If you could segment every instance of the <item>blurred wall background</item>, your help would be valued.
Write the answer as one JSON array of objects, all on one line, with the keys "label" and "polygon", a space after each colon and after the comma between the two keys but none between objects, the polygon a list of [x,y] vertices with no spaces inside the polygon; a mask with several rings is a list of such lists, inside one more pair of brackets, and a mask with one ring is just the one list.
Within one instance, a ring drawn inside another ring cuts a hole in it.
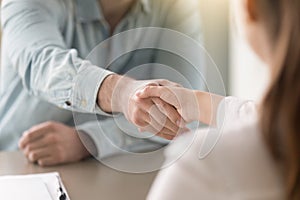
[{"label": "blurred wall background", "polygon": [[[216,64],[222,76],[225,86],[227,95],[231,95],[247,99],[260,100],[263,94],[263,91],[266,87],[268,79],[267,71],[264,65],[252,51],[247,44],[244,38],[237,34],[232,14],[233,9],[232,8],[233,0],[199,0],[200,4],[200,9],[202,14],[202,18],[205,37],[205,41],[206,49]],[[214,87],[214,90],[222,94],[222,88],[218,85],[214,85],[214,75],[211,69],[208,69],[208,82]]]},{"label": "blurred wall background", "polygon": [[[229,85],[230,82],[229,77],[229,22],[229,0],[199,0],[200,4],[200,8],[202,16],[202,24],[204,32],[205,43],[205,47],[211,57],[215,63],[222,76],[226,92],[228,95],[230,90]],[[220,85],[214,81],[215,77],[214,69],[210,68],[214,66],[208,66],[207,73],[207,81],[210,86],[216,91],[220,94],[224,94],[224,88]]]},{"label": "blurred wall background", "polygon": [[[234,95],[242,98],[258,100],[262,98],[262,92],[266,86],[268,78],[266,68],[262,67],[264,65],[249,48],[246,43],[247,42],[236,33],[231,13],[232,4],[231,0],[199,0],[205,40],[205,47],[209,54],[211,56],[222,76],[227,95]],[[215,76],[212,69],[208,68],[207,73],[207,78],[209,83],[217,93],[224,94],[224,88],[214,82]]]},{"label": "blurred wall background", "polygon": [[229,72],[230,81],[229,85],[230,91],[232,95],[247,99],[252,99],[258,101],[263,97],[263,91],[266,89],[269,78],[267,74],[267,68],[264,64],[251,49],[243,37],[238,33],[233,14],[233,8],[236,1],[230,0],[230,25],[230,35],[229,42],[230,54],[229,61],[230,59],[229,67],[230,65]]}]

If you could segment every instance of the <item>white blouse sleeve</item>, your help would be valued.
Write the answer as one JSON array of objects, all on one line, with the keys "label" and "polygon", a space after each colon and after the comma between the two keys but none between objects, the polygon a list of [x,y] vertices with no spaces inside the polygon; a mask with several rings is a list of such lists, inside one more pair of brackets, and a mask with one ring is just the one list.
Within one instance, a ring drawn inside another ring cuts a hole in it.
[{"label": "white blouse sleeve", "polygon": [[[226,178],[224,171],[226,167],[226,161],[223,160],[223,153],[227,154],[232,151],[227,151],[227,147],[224,147],[224,138],[228,139],[234,137],[233,143],[239,137],[243,138],[242,134],[248,134],[244,131],[235,135],[226,135],[229,137],[223,137],[219,138],[221,132],[231,132],[223,130],[232,130],[231,125],[238,129],[244,123],[240,123],[240,119],[241,121],[252,119],[256,114],[255,104],[251,101],[246,101],[233,97],[225,97],[219,105],[217,116],[218,128],[212,128],[200,129],[191,133],[186,134],[180,137],[169,146],[165,152],[166,156],[166,162],[173,163],[166,168],[161,170],[152,187],[148,196],[148,199],[152,200],[161,199],[170,199],[174,200],[185,199],[234,199],[231,193],[229,192],[231,188],[225,184]],[[202,148],[206,145],[215,143],[209,139],[215,139],[217,138],[221,139],[213,147],[214,150],[204,156],[201,155]],[[221,146],[223,150],[219,150]],[[230,126],[230,129],[225,128]]]},{"label": "white blouse sleeve", "polygon": [[257,118],[257,112],[256,105],[253,101],[247,100],[243,100],[239,98],[235,97],[225,97],[220,103],[218,107],[217,114],[217,125],[218,129],[230,126],[237,120],[241,122],[247,121],[254,120]]}]

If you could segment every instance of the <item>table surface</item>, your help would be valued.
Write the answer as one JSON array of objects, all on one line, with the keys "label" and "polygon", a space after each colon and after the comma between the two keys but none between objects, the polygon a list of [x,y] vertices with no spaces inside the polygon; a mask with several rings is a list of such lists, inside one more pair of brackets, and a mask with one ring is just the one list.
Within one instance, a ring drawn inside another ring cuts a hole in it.
[{"label": "table surface", "polygon": [[156,175],[156,172],[140,174],[133,174],[120,172],[107,167],[103,165],[99,162],[93,159],[89,159],[81,162],[70,164],[44,168],[28,162],[21,152],[0,152],[0,175],[11,175],[30,174],[52,172],[56,171],[60,173],[63,181],[71,200],[91,200],[102,199],[117,200],[122,199],[127,200],[140,200],[145,198]]}]

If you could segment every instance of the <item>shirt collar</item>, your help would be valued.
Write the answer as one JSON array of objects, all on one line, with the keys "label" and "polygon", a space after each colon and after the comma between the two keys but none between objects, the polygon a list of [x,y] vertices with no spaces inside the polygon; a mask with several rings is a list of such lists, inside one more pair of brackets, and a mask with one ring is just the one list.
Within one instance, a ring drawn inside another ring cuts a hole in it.
[{"label": "shirt collar", "polygon": [[100,10],[100,5],[99,5],[97,0],[76,0],[77,4],[76,5],[76,10],[78,18],[81,22],[87,22],[96,20],[100,20],[104,18]]},{"label": "shirt collar", "polygon": [[[101,6],[98,2],[98,0],[75,0],[77,1],[76,10],[78,17],[81,22],[86,22],[100,20],[104,19],[104,17],[101,10]],[[143,12],[147,13],[151,12],[151,9],[149,4],[149,0],[137,0],[137,7],[141,7]]]},{"label": "shirt collar", "polygon": [[150,13],[151,12],[151,8],[149,2],[149,0],[138,0],[141,4],[142,8],[145,13]]}]

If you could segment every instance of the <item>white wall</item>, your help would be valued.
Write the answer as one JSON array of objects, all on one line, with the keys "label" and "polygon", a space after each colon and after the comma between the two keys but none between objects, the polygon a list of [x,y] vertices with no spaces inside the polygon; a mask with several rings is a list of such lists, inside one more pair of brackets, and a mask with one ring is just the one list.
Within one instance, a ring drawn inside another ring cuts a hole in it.
[{"label": "white wall", "polygon": [[[242,36],[237,33],[234,22],[233,17],[231,17],[230,23],[230,63],[229,61],[230,92],[231,95],[246,99],[250,99],[258,101],[263,97],[263,92],[267,86],[268,80],[267,69],[264,63],[256,56]],[[233,11],[233,0],[230,3],[231,16]]]},{"label": "white wall", "polygon": [[[266,67],[264,65],[256,55],[251,50],[245,40],[238,35],[234,29],[232,17],[232,0],[199,0],[201,9],[205,39],[206,49],[216,64],[222,75],[226,89],[227,95],[231,95],[246,99],[260,100],[267,85],[268,79]],[[208,73],[207,76],[210,83],[215,87],[215,91],[220,91],[221,94],[223,90],[219,85],[214,85],[215,74],[213,74],[211,69],[208,69]]]},{"label": "white wall", "polygon": [[[228,4],[229,0],[199,0],[202,20],[205,40],[205,47],[211,57],[216,64],[222,76],[225,86],[226,92],[228,92],[229,86],[228,74],[229,54],[229,40],[228,42],[229,34],[229,8]],[[224,94],[224,88],[219,84],[215,82],[215,74],[213,69],[210,68],[214,67],[209,65],[207,71],[207,81],[211,88],[212,86],[214,91],[220,94]]]}]

